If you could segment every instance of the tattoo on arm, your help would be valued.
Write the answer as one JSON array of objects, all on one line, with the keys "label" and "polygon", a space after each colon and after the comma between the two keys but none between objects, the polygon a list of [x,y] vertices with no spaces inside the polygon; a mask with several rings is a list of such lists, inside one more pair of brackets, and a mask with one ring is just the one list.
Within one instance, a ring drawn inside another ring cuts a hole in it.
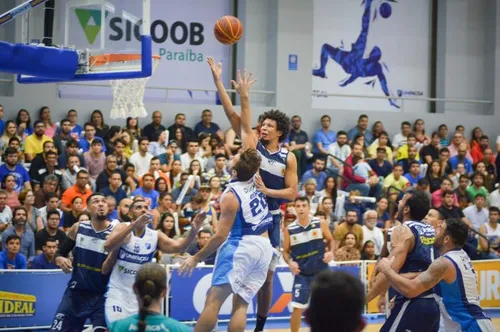
[{"label": "tattoo on arm", "polygon": [[441,281],[444,275],[448,268],[448,263],[445,258],[439,258],[432,263],[428,269],[417,277],[418,282],[427,290],[433,287],[440,281]]}]

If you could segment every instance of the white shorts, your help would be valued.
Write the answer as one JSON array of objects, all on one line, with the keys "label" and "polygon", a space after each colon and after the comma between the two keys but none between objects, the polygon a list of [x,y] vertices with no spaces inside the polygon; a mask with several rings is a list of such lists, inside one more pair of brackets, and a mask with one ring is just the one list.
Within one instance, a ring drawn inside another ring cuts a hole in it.
[{"label": "white shorts", "polygon": [[273,248],[273,253],[269,268],[268,267],[268,271],[274,272],[279,264],[280,262],[281,254],[277,249]]},{"label": "white shorts", "polygon": [[233,293],[238,295],[249,304],[265,282],[273,254],[273,249],[268,238],[260,236],[249,235],[244,236],[242,240],[229,239],[221,246],[217,254],[212,280],[212,286],[219,286],[230,283]]},{"label": "white shorts", "polygon": [[138,313],[138,303],[134,293],[128,292],[127,293],[114,291],[109,291],[106,295],[105,306],[105,315],[106,321],[108,326],[113,322],[130,316]]}]

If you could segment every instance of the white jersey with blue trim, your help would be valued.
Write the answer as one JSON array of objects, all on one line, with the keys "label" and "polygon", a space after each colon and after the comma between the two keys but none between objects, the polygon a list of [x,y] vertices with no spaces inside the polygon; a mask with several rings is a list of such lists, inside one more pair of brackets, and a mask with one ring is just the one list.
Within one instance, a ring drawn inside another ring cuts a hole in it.
[{"label": "white jersey with blue trim", "polygon": [[267,202],[262,192],[257,189],[253,178],[248,181],[236,181],[228,184],[223,195],[225,195],[229,192],[232,192],[237,198],[239,202],[239,208],[230,234],[228,239],[240,239],[246,235],[260,235],[269,230],[272,226],[272,215],[270,214]]},{"label": "white jersey with blue trim", "polygon": [[478,291],[478,286],[477,277],[470,258],[464,250],[460,249],[456,250],[452,250],[443,255],[443,259],[447,259],[451,261],[455,268],[456,272],[456,280],[450,284],[443,280],[438,283],[439,291],[442,299],[440,305],[441,312],[444,319],[444,330],[448,332],[461,331],[490,331],[489,327],[491,322],[480,307],[480,299]]},{"label": "white jersey with blue trim", "polygon": [[157,231],[150,229],[146,226],[144,234],[140,237],[133,234],[132,232],[129,242],[121,245],[116,262],[111,273],[107,294],[119,292],[120,293],[131,293],[137,272],[141,265],[151,262],[157,249],[158,237]]}]

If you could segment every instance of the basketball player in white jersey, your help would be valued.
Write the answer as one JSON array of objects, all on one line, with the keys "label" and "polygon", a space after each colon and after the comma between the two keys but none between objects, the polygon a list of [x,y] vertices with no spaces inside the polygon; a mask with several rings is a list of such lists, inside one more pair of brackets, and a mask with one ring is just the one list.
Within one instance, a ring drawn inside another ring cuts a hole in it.
[{"label": "basketball player in white jersey", "polygon": [[[272,110],[262,114],[259,118],[261,121],[260,128],[257,128],[259,137],[252,131],[252,136],[256,141],[256,147],[262,159],[259,175],[256,179],[257,187],[266,197],[270,212],[273,216],[273,226],[270,231],[271,244],[279,251],[280,239],[280,223],[281,219],[280,204],[296,199],[298,190],[297,161],[294,154],[281,147],[281,143],[287,138],[290,125],[290,121],[286,114],[277,110]],[[251,119],[250,112],[245,118],[242,111],[241,117],[235,112],[231,100],[228,95],[221,80],[222,68],[221,63],[216,64],[212,58],[208,58],[208,63],[212,71],[213,78],[220,97],[221,103],[235,133],[241,137],[243,126],[250,126]],[[265,283],[258,294],[257,319],[255,331],[262,331],[270,308],[272,297],[272,286],[274,270],[278,262],[279,256],[274,254]],[[233,81],[235,88],[240,94],[242,109],[244,103],[249,104],[249,87],[243,86],[246,91],[240,91],[239,86]]]},{"label": "basketball player in white jersey", "polygon": [[184,252],[194,240],[205,219],[205,214],[199,214],[193,219],[192,229],[187,238],[176,240],[171,239],[163,233],[146,227],[152,220],[153,215],[148,210],[148,203],[142,198],[136,198],[130,207],[132,222],[121,223],[116,226],[104,244],[105,250],[111,252],[104,266],[111,266],[112,270],[105,301],[105,316],[108,325],[115,321],[137,313],[139,307],[132,288],[137,272],[141,265],[151,262],[157,249],[167,253],[175,253]]},{"label": "basketball player in white jersey", "polygon": [[272,259],[273,251],[268,232],[272,226],[273,218],[269,210],[267,202],[263,194],[256,186],[254,178],[261,165],[261,158],[259,153],[255,148],[258,142],[254,135],[249,121],[243,121],[249,118],[248,90],[253,82],[244,74],[243,79],[240,75],[236,88],[241,96],[242,117],[241,126],[241,136],[244,150],[232,160],[232,182],[228,185],[221,198],[221,213],[216,233],[210,240],[206,246],[195,255],[184,262],[180,269],[180,274],[189,274],[199,262],[219,248],[213,274],[212,285],[203,311],[195,327],[195,332],[204,331],[208,332],[214,329],[221,306],[230,295],[234,294],[232,311],[228,331],[244,331],[246,326],[246,315],[248,306],[266,280],[268,269]]},{"label": "basketball player in white jersey", "polygon": [[414,297],[436,286],[442,298],[440,305],[441,312],[444,319],[444,330],[448,332],[473,331],[491,332],[495,331],[493,324],[480,307],[478,290],[477,277],[470,259],[466,252],[462,249],[467,239],[468,231],[467,225],[458,219],[447,219],[437,227],[435,245],[441,256],[432,262],[429,268],[413,280],[405,278],[394,271],[391,266],[394,259],[383,258],[377,265],[377,269],[387,277],[393,287],[400,293],[409,298]]}]

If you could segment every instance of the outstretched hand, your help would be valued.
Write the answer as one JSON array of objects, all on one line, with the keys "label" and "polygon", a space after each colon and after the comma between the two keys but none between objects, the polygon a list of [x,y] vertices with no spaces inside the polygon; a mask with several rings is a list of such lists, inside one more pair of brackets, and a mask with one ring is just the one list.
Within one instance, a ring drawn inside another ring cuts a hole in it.
[{"label": "outstretched hand", "polygon": [[214,81],[219,81],[221,77],[222,73],[222,64],[220,61],[217,65],[215,62],[213,58],[212,57],[208,57],[207,59],[207,63],[208,63],[211,69]]},{"label": "outstretched hand", "polygon": [[252,77],[252,73],[246,74],[246,70],[244,68],[243,73],[243,77],[238,69],[237,76],[237,82],[233,80],[231,82],[232,84],[236,90],[240,95],[240,97],[248,97],[251,86],[254,84],[257,79],[251,79]]}]

